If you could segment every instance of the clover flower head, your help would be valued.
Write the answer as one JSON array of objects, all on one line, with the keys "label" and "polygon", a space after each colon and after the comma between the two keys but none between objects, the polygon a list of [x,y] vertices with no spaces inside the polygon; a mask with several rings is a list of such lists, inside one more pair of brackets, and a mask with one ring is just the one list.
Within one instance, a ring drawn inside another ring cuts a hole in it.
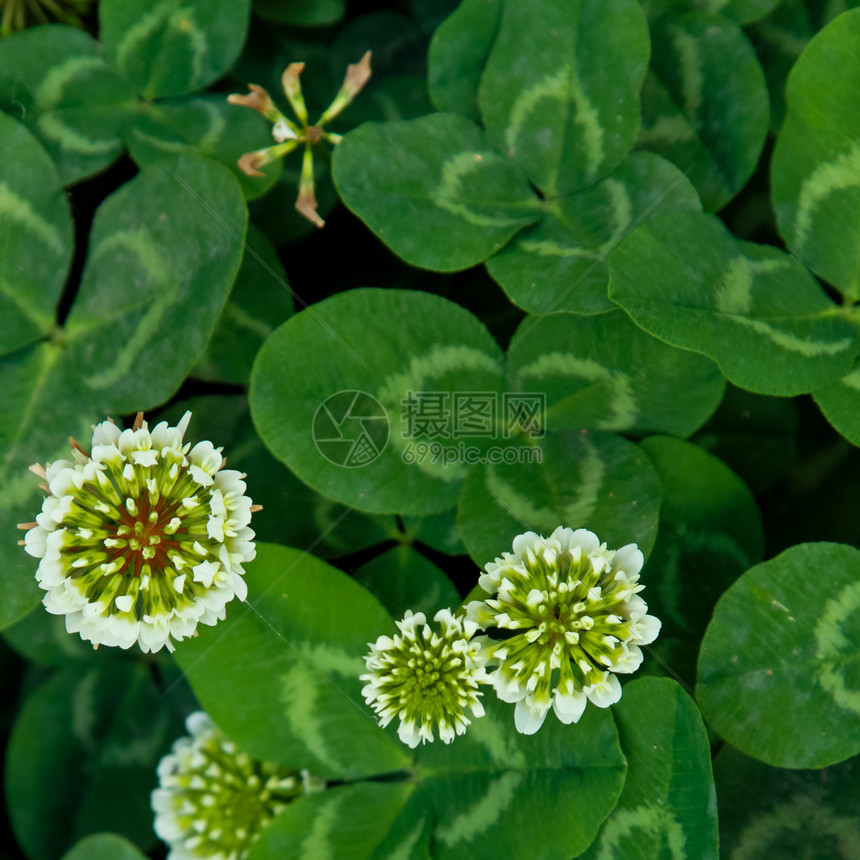
[{"label": "clover flower head", "polygon": [[167,860],[241,860],[246,857],[250,846],[276,814],[294,799],[308,792],[323,789],[324,783],[306,773],[253,759],[226,738],[205,712],[195,712],[186,719],[187,736],[179,738],[157,767],[159,786],[151,794],[151,804],[155,814],[154,831],[170,848]]},{"label": "clover flower head", "polygon": [[660,630],[660,621],[647,613],[647,605],[638,593],[645,587],[638,583],[643,556],[634,543],[612,551],[589,530],[558,527],[548,539],[531,532],[515,537],[512,553],[505,553],[487,566],[478,583],[491,597],[467,604],[467,617],[482,628],[504,631],[505,638],[490,639],[486,649],[491,682],[501,700],[516,703],[515,722],[518,732],[531,735],[541,727],[551,707],[562,723],[578,722],[588,701],[603,709],[618,701],[622,691],[615,673],[633,673],[643,661],[641,646],[653,642]]},{"label": "clover flower head", "polygon": [[465,731],[470,722],[466,712],[468,708],[475,718],[484,716],[478,685],[486,681],[485,663],[480,640],[473,640],[478,625],[454,616],[448,608],[436,613],[433,620],[441,626],[441,632],[435,632],[427,622],[424,613],[406,611],[404,618],[396,623],[399,632],[392,637],[383,635],[370,645],[371,651],[365,658],[368,673],[360,676],[368,684],[361,690],[366,700],[376,711],[380,725],[386,727],[396,715],[400,720],[398,732],[399,739],[412,748],[434,740],[433,727],[437,725],[441,740],[446,744]]},{"label": "clover flower head", "polygon": [[109,420],[94,427],[90,453],[72,440],[72,458],[30,468],[46,480],[42,486],[48,494],[36,521],[19,526],[28,529],[24,543],[27,553],[41,560],[35,576],[44,592],[43,603],[50,613],[65,616],[67,630],[93,643],[128,648],[138,642],[143,651],[173,650],[171,638],[179,640],[195,634],[198,623],[211,625],[225,616],[225,605],[235,596],[244,601],[247,593],[242,564],[255,558],[254,533],[249,525],[254,507],[245,493],[244,473],[223,468],[225,460],[211,442],[186,443],[182,440],[192,413],[187,412],[175,428],[163,421],[150,431],[140,412],[132,429],[122,430]]},{"label": "clover flower head", "polygon": [[281,112],[267,91],[261,86],[251,83],[247,94],[233,93],[226,98],[229,103],[250,108],[262,114],[272,125],[271,132],[275,145],[245,153],[236,161],[239,167],[247,176],[265,176],[261,168],[288,155],[299,147],[304,147],[298,194],[295,207],[299,213],[318,227],[322,227],[326,224],[317,211],[318,205],[315,193],[314,149],[319,149],[324,142],[337,147],[343,136],[327,130],[325,126],[339,116],[365,86],[371,75],[371,52],[367,50],[358,63],[348,65],[342,86],[331,103],[312,125],[303,95],[300,77],[305,68],[305,62],[293,62],[288,64],[282,75],[281,82],[284,94],[291,107],[295,119],[290,118]]}]

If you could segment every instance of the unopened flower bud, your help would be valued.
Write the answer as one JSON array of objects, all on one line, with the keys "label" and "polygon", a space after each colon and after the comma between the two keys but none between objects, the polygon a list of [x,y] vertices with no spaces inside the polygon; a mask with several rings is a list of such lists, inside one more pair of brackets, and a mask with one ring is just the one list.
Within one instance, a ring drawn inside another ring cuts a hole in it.
[{"label": "unopened flower bud", "polygon": [[441,625],[441,633],[433,632],[423,613],[406,611],[404,618],[396,623],[399,632],[392,637],[380,636],[365,659],[368,673],[360,676],[367,684],[361,692],[376,712],[381,726],[385,727],[396,715],[399,719],[398,737],[413,749],[420,743],[433,742],[436,727],[443,742],[450,743],[456,736],[464,733],[471,720],[466,715],[467,708],[475,718],[485,715],[478,688],[486,679],[481,642],[472,638],[478,627],[473,622],[461,619],[445,609],[436,613],[433,620]]}]

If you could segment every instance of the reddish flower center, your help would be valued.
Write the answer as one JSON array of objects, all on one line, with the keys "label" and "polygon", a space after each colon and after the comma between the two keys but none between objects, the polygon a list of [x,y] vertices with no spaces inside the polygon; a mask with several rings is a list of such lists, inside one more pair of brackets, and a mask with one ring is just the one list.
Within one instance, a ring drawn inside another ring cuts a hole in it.
[{"label": "reddish flower center", "polygon": [[144,563],[148,563],[153,573],[159,573],[171,565],[168,554],[180,550],[180,542],[189,536],[178,533],[177,528],[167,529],[181,503],[162,498],[153,505],[148,496],[140,496],[134,503],[131,511],[124,507],[119,509],[119,521],[106,524],[109,537],[121,542],[105,548],[109,562],[121,558],[128,562],[121,572],[140,577]]}]

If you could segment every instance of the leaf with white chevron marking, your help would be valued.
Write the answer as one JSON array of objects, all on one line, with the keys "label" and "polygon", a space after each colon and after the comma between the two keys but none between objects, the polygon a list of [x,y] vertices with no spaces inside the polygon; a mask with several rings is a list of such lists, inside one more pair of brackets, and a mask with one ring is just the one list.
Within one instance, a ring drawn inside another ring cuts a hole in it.
[{"label": "leaf with white chevron marking", "polygon": [[782,768],[821,768],[860,754],[860,652],[860,550],[845,544],[822,542],[798,544],[745,572],[719,600],[703,640],[698,665],[696,697],[705,719],[730,745],[761,761]]},{"label": "leaf with white chevron marking", "polygon": [[790,75],[786,91],[787,117],[774,151],[771,172],[772,196],[780,231],[791,251],[817,274],[829,282],[853,302],[860,300],[860,255],[856,238],[860,229],[860,115],[848,107],[855,103],[860,85],[860,58],[856,49],[860,40],[860,8],[839,16],[815,37],[804,50]]},{"label": "leaf with white chevron marking", "polygon": [[638,148],[658,153],[671,161],[688,176],[697,189],[706,211],[715,211],[723,206],[747,183],[759,159],[768,129],[768,96],[763,72],[752,45],[738,24],[720,15],[673,11],[651,22],[652,49],[651,66],[642,94],[642,127],[637,144]]},{"label": "leaf with white chevron marking", "polygon": [[624,308],[638,326],[673,345],[700,352],[715,360],[731,383],[758,393],[785,396],[807,393],[837,380],[852,368],[858,348],[855,330],[843,310],[831,301],[807,270],[794,258],[770,246],[737,242],[714,215],[676,213],[649,220],[633,232],[610,256],[610,297]]},{"label": "leaf with white chevron marking", "polygon": [[613,710],[623,751],[628,761],[629,771],[619,803],[604,823],[597,840],[579,860],[687,860],[717,860],[719,855],[716,795],[711,769],[710,744],[703,720],[693,700],[675,681],[668,678],[640,678],[625,685],[623,697]]},{"label": "leaf with white chevron marking", "polygon": [[608,254],[637,224],[654,215],[677,210],[700,211],[701,207],[697,193],[689,181],[674,165],[651,153],[634,153],[611,174],[588,188],[546,202],[544,215],[540,222],[519,232],[511,242],[487,261],[487,269],[515,304],[532,313],[553,313],[563,311],[585,314],[599,313],[616,307],[608,297]]},{"label": "leaf with white chevron marking", "polygon": [[100,35],[107,57],[127,80],[147,99],[181,95],[200,89],[224,74],[236,60],[244,43],[250,19],[250,0],[230,0],[229,4],[214,0],[101,0],[99,7]]},{"label": "leaf with white chevron marking", "polygon": [[443,113],[405,121],[365,124],[346,135],[333,156],[333,179],[344,203],[397,254],[412,265],[448,272],[477,265],[500,248],[523,226],[540,218],[540,202],[519,169],[491,149],[481,128],[460,115]]},{"label": "leaf with white chevron marking", "polygon": [[[410,764],[411,752],[396,739],[396,729],[382,730],[360,694],[368,641],[395,629],[391,617],[371,592],[345,574],[304,551],[271,544],[257,544],[258,558],[245,566],[251,607],[235,601],[229,605],[226,619],[219,626],[201,629],[199,637],[183,641],[175,654],[202,706],[233,741],[254,758],[309,768],[313,774],[329,779],[352,779],[397,771]],[[224,690],[239,687],[246,691],[242,697],[223,696]]]},{"label": "leaf with white chevron marking", "polygon": [[121,132],[123,127],[135,114],[137,102],[133,89],[105,60],[102,46],[86,33],[73,27],[51,25],[31,29],[0,40],[0,109],[28,126],[55,161],[63,183],[68,185],[104,169],[120,155],[124,147]]},{"label": "leaf with white chevron marking", "polygon": [[488,137],[496,149],[521,168],[546,198],[585,188],[612,171],[626,156],[635,141],[639,125],[639,95],[648,60],[649,47],[646,20],[636,0],[614,0],[610,4],[579,1],[533,0],[527,3],[508,0],[502,4],[501,23],[479,84],[478,103]]},{"label": "leaf with white chevron marking", "polygon": [[43,148],[25,126],[0,113],[0,355],[9,353],[41,338],[56,325],[55,309],[65,281],[73,250],[72,221],[67,199],[55,166]]},{"label": "leaf with white chevron marking", "polygon": [[577,433],[548,434],[541,441],[539,462],[477,465],[469,472],[461,490],[457,515],[460,531],[470,556],[480,567],[509,550],[515,536],[530,530],[546,536],[560,525],[575,528],[585,527],[596,533],[614,549],[635,541],[647,557],[656,540],[662,491],[660,480],[648,455],[634,443],[608,433],[582,431]]},{"label": "leaf with white chevron marking", "polygon": [[725,380],[713,361],[689,351],[676,349],[641,330],[619,309],[588,317],[566,314],[527,317],[515,332],[508,350],[508,373],[510,390],[543,391],[546,396],[546,428],[551,433],[585,429],[615,431],[635,434],[659,432],[688,436],[703,424],[719,404],[725,388]]}]

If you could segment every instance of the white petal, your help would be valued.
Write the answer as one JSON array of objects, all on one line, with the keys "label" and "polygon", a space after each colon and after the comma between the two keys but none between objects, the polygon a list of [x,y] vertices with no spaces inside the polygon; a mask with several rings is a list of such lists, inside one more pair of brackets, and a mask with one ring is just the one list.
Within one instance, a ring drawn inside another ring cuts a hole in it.
[{"label": "white petal", "polygon": [[142,427],[137,430],[129,429],[123,430],[120,434],[117,443],[119,450],[126,456],[130,455],[132,451],[139,450],[149,450],[152,446],[151,441],[151,437],[148,431]]},{"label": "white petal", "polygon": [[586,695],[580,690],[574,690],[573,693],[562,693],[558,688],[554,692],[553,710],[560,721],[565,724],[575,723],[578,722],[584,711],[588,700]]},{"label": "white petal", "polygon": [[184,434],[191,416],[191,412],[186,412],[177,426],[175,427],[168,426],[167,422],[160,422],[151,432],[153,446],[156,450],[161,451],[166,448],[175,449],[181,449]]},{"label": "white petal", "polygon": [[657,637],[661,629],[661,621],[654,616],[645,615],[634,622],[631,626],[634,631],[637,644],[646,645],[651,644]]},{"label": "white petal", "polygon": [[482,574],[479,577],[478,583],[481,589],[488,594],[492,594],[497,591],[501,578],[498,572]]},{"label": "white petal", "polygon": [[568,551],[572,537],[574,533],[572,529],[563,526],[559,526],[551,533],[550,540],[558,544],[560,551],[564,552]]},{"label": "white petal", "polygon": [[186,411],[178,423],[176,427],[177,430],[180,435],[180,438],[184,437],[185,432],[186,432],[192,416],[192,411]]},{"label": "white petal", "polygon": [[192,568],[193,572],[193,580],[200,583],[206,588],[210,588],[216,575],[221,568],[220,562],[206,561],[196,565]]},{"label": "white petal", "polygon": [[272,136],[277,143],[282,143],[290,139],[296,139],[297,135],[287,124],[284,118],[280,118],[272,128]]},{"label": "white petal", "polygon": [[406,744],[413,749],[417,747],[421,740],[421,736],[415,723],[401,721],[398,730],[398,736],[402,742]]},{"label": "white petal", "polygon": [[155,450],[141,450],[137,451],[132,451],[130,454],[131,461],[136,465],[147,467],[152,467],[158,465],[158,456]]},{"label": "white petal", "polygon": [[46,467],[47,482],[51,493],[55,496],[60,497],[76,489],[74,481],[77,473],[74,468],[74,464],[68,461],[56,461]]},{"label": "white petal", "polygon": [[627,646],[626,650],[611,666],[612,671],[624,674],[630,674],[636,671],[640,666],[643,660],[644,656],[640,648],[635,643]]},{"label": "white petal", "polygon": [[46,551],[46,541],[48,532],[39,525],[27,531],[24,538],[25,542],[25,552],[36,558],[43,558]]},{"label": "white petal", "polygon": [[210,474],[196,464],[192,464],[189,469],[190,475],[195,482],[201,486],[207,487],[212,485],[214,481]]},{"label": "white petal", "polygon": [[517,702],[515,710],[515,727],[519,733],[531,735],[537,732],[544,723],[548,709],[543,707],[534,707],[527,705],[524,699]]},{"label": "white petal", "polygon": [[41,560],[36,572],[36,579],[42,589],[49,590],[62,586],[65,581],[67,573],[63,562],[62,561],[46,557]]},{"label": "white petal", "polygon": [[56,525],[56,521],[53,516],[53,514],[59,505],[59,501],[53,496],[47,496],[43,502],[41,512],[37,515],[36,520],[41,527],[47,531],[51,531],[55,529]]},{"label": "white petal", "polygon": [[[174,812],[171,811],[164,814],[160,814],[156,815],[153,823],[153,828],[157,836],[165,842],[170,844],[177,840],[182,838],[185,834],[185,829],[180,826]],[[177,860],[175,851],[173,848],[170,854],[171,860]]]},{"label": "white petal", "polygon": [[605,677],[602,682],[591,686],[587,685],[584,687],[584,691],[590,701],[599,708],[606,708],[615,703],[620,699],[622,691],[620,684],[616,676],[607,672]]},{"label": "white petal", "polygon": [[211,442],[205,440],[196,444],[189,453],[188,457],[191,463],[204,469],[208,474],[213,475],[217,472],[223,461],[220,452],[216,450]]},{"label": "white petal", "polygon": [[246,600],[248,592],[247,584],[243,576],[237,573],[233,573],[231,576],[231,583],[235,594],[238,599],[243,602]]},{"label": "white petal", "polygon": [[647,603],[638,594],[634,594],[627,599],[624,604],[624,612],[627,617],[633,621],[637,621],[645,616],[647,612]]},{"label": "white petal", "polygon": [[91,452],[92,461],[96,464],[119,468],[120,464],[124,461],[124,456],[120,450],[114,445],[93,445]]},{"label": "white petal", "polygon": [[[79,608],[75,602],[71,601],[65,591],[60,588],[54,588],[43,595],[42,602],[47,612],[53,615],[67,615],[67,620],[70,615],[78,615]],[[76,630],[68,632],[78,632]]]},{"label": "white petal", "polygon": [[403,619],[395,622],[402,634],[406,637],[414,637],[416,628],[426,625],[426,617],[423,612],[414,613],[410,610],[406,610]]},{"label": "white petal", "polygon": [[542,541],[541,537],[533,531],[528,531],[515,537],[512,544],[513,552],[519,559],[527,559],[529,552],[533,552],[535,545]]},{"label": "white petal", "polygon": [[644,560],[644,556],[636,544],[629,544],[622,547],[616,551],[612,563],[612,567],[614,571],[622,570],[629,576],[634,576],[641,570]]},{"label": "white petal", "polygon": [[494,624],[496,614],[484,601],[475,601],[471,601],[465,606],[466,612],[466,616],[469,622],[475,624],[481,629],[485,629]]},{"label": "white petal", "polygon": [[223,469],[214,474],[215,484],[223,493],[225,498],[232,495],[241,496],[246,492],[247,487],[243,479],[245,474],[236,470],[227,469]]},{"label": "white petal", "polygon": [[115,604],[121,612],[130,612],[134,605],[134,598],[130,595],[126,594],[115,598]]},{"label": "white petal", "polygon": [[209,516],[207,523],[207,534],[210,539],[218,541],[219,543],[224,541],[225,537],[224,532],[224,520],[222,517],[214,516]]},{"label": "white petal", "polygon": [[108,420],[96,425],[93,430],[92,442],[92,446],[115,446],[120,436],[121,432],[120,428],[114,423]]},{"label": "white petal", "polygon": [[443,743],[448,744],[454,740],[456,736],[456,732],[450,724],[444,723],[440,723],[439,728],[439,736]]},{"label": "white petal", "polygon": [[221,490],[216,488],[211,491],[209,504],[211,512],[213,515],[221,517],[226,517],[227,513],[227,509],[224,500],[224,495]]},{"label": "white petal", "polygon": [[215,725],[207,713],[203,711],[197,711],[192,713],[186,718],[185,725],[189,735],[196,739],[200,739],[208,736],[216,731]]},{"label": "white petal", "polygon": [[502,701],[510,703],[518,702],[526,697],[528,691],[524,687],[521,687],[516,679],[503,674],[501,670],[498,670],[492,674],[492,681],[498,697]]},{"label": "white petal", "polygon": [[140,627],[140,622],[135,619],[118,614],[107,618],[107,629],[113,639],[113,643],[119,647],[127,650],[137,643]]},{"label": "white petal", "polygon": [[586,529],[576,529],[570,537],[570,547],[581,546],[582,554],[586,556],[598,550],[601,544],[599,539],[596,534]]}]

